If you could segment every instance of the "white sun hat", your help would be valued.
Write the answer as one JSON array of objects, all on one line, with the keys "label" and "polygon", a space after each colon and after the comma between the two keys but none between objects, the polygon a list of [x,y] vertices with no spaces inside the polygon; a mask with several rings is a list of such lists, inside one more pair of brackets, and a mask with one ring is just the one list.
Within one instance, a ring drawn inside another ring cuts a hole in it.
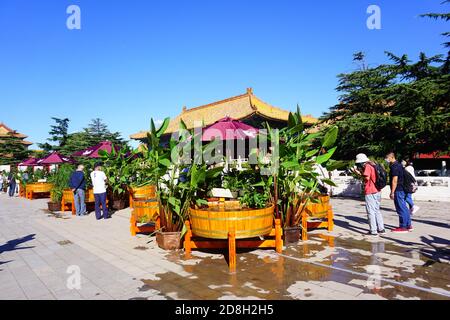
[{"label": "white sun hat", "polygon": [[356,161],[355,161],[357,164],[362,163],[368,162],[370,161],[368,157],[363,153],[361,153],[356,156]]}]

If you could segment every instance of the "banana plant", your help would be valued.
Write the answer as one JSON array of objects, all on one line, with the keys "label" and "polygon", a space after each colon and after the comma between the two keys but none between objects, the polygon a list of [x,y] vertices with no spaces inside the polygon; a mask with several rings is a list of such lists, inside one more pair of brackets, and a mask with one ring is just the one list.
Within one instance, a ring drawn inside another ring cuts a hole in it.
[{"label": "banana plant", "polygon": [[283,128],[278,131],[272,129],[266,124],[269,134],[268,140],[272,140],[278,152],[278,159],[272,159],[273,162],[278,160],[279,166],[271,166],[273,180],[274,196],[274,200],[276,204],[276,215],[282,220],[284,227],[300,226],[302,212],[310,201],[316,201],[320,182],[334,187],[334,183],[330,179],[321,177],[318,171],[319,166],[323,166],[333,170],[330,166],[333,162],[331,159],[336,149],[334,145],[336,141],[339,129],[335,126],[328,128],[324,135],[320,132],[314,133],[307,133],[303,124],[299,107],[297,111],[289,114],[288,123],[287,127]]},{"label": "banana plant", "polygon": [[116,150],[115,146],[113,146],[110,153],[104,150],[100,150],[98,153],[103,163],[103,169],[108,179],[108,184],[111,189],[114,200],[126,200],[126,193],[130,179],[130,163],[132,159],[130,155],[131,153],[130,148],[126,146],[122,146],[120,149]]}]

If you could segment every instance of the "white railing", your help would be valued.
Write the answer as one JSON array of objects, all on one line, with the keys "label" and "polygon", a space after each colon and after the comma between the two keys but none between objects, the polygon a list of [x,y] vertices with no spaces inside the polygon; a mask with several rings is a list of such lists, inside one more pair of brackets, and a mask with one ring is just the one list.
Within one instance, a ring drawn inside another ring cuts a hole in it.
[{"label": "white railing", "polygon": [[[416,179],[419,185],[418,189],[413,195],[413,199],[419,201],[435,201],[450,202],[450,177],[426,177],[418,176]],[[335,171],[332,175],[332,179],[338,186],[332,188],[332,192],[333,196],[355,197],[358,198],[362,195],[361,189],[363,184],[358,180],[348,175],[341,176],[342,171]],[[391,188],[387,187],[382,190],[382,198],[389,199],[390,189]]]}]

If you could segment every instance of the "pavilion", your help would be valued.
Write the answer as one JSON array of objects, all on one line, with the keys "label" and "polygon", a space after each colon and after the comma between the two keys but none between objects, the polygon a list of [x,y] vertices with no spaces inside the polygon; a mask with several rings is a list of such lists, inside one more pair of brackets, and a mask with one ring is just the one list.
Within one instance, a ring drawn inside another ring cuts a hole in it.
[{"label": "pavilion", "polygon": [[[270,105],[254,95],[252,88],[247,88],[246,93],[204,105],[188,109],[189,108],[183,107],[181,114],[171,120],[166,132],[167,136],[179,130],[180,120],[183,120],[188,129],[193,129],[195,121],[203,121],[205,127],[212,124],[221,119],[228,117],[241,121],[256,128],[263,128],[265,122],[268,122],[272,128],[281,128],[287,125],[289,111]],[[141,131],[130,136],[130,138],[145,143],[147,139],[147,131]],[[310,115],[307,115],[302,117],[307,127],[311,127],[319,121]]]}]

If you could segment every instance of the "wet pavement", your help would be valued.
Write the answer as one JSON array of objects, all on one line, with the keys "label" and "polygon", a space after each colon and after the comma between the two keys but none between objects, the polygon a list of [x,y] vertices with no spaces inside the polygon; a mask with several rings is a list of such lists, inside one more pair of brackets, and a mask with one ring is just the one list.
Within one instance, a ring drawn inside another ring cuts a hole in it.
[{"label": "wet pavement", "polygon": [[238,267],[236,273],[230,274],[221,252],[194,252],[190,260],[181,252],[168,254],[167,259],[182,264],[185,271],[193,275],[192,277],[183,277],[173,273],[157,274],[158,280],[150,280],[142,279],[144,285],[139,290],[155,290],[173,299],[243,299],[373,299],[377,298],[396,299],[449,299],[450,263],[437,263],[417,250],[408,249],[382,240],[372,242],[336,239],[331,236],[316,234],[309,241],[289,246],[280,256],[270,250],[244,251],[238,252]]},{"label": "wet pavement", "polygon": [[[158,248],[153,238],[146,235],[130,236],[129,229],[130,209],[117,212],[112,219],[97,222],[93,215],[86,217],[73,217],[68,213],[52,215],[44,210],[45,200],[10,199],[0,194],[0,299],[294,299],[450,299],[450,205],[442,203],[417,203],[423,208],[413,218],[414,232],[406,234],[393,234],[388,230],[397,226],[398,220],[391,202],[383,201],[383,212],[388,233],[383,237],[371,238],[364,235],[368,231],[363,202],[350,199],[332,199],[335,216],[335,231],[316,230],[309,233],[309,240],[285,247],[281,255],[272,250],[237,250],[237,273],[230,274],[226,259],[226,251],[194,250],[190,258],[186,258],[183,251],[167,252]],[[81,274],[81,287],[74,289],[68,287],[68,267],[79,267]]]}]

